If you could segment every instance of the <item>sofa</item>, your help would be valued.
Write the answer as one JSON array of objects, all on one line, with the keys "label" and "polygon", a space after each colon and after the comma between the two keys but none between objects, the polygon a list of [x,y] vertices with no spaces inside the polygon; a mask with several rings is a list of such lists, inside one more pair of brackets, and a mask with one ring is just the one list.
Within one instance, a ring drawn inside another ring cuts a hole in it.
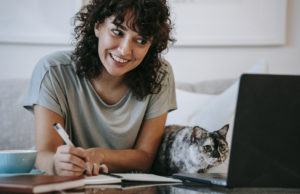
[{"label": "sofa", "polygon": [[34,146],[34,119],[32,113],[24,109],[22,106],[25,91],[28,83],[28,79],[2,79],[0,82],[0,144],[0,150],[9,149],[32,149]]}]

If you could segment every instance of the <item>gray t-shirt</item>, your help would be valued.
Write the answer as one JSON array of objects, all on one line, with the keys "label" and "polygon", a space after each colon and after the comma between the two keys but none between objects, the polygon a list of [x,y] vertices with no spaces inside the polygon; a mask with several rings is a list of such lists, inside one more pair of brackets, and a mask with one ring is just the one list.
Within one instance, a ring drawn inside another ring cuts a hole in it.
[{"label": "gray t-shirt", "polygon": [[41,59],[36,66],[33,72],[23,107],[33,112],[33,106],[37,104],[47,108],[52,111],[60,115],[64,120],[65,124],[65,128],[70,137],[72,142],[76,145],[84,148],[99,147],[114,149],[129,149],[133,147],[142,124],[143,120],[154,118],[159,116],[166,112],[177,108],[175,90],[174,78],[171,66],[165,62],[167,73],[162,83],[162,88],[159,93],[146,96],[143,100],[137,100],[130,90],[124,95],[120,101],[112,105],[106,104],[96,92],[88,79],[77,77],[75,64],[71,59],[72,51],[65,51],[61,52],[56,52]]}]

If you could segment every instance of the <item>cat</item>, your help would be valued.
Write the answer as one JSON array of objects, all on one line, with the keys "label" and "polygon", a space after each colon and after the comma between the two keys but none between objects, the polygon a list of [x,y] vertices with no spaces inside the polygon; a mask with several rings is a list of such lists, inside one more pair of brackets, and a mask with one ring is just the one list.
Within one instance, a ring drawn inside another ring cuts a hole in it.
[{"label": "cat", "polygon": [[227,159],[229,151],[229,147],[227,142],[226,137],[229,127],[228,123],[220,129],[216,131],[210,132],[198,126],[192,127],[188,126],[184,126],[174,125],[166,126],[164,135],[161,142],[160,146],[157,152],[156,158],[154,161],[152,170],[155,173],[163,175],[170,175],[174,173],[182,172],[193,173],[201,173],[206,172],[210,168],[221,164]]}]

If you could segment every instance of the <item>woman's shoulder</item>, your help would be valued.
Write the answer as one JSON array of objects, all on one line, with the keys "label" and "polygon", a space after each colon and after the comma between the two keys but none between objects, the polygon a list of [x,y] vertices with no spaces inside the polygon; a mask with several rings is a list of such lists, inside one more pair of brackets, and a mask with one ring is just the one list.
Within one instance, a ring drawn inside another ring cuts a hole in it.
[{"label": "woman's shoulder", "polygon": [[160,57],[159,60],[161,62],[162,66],[167,67],[171,66],[168,60],[163,57]]},{"label": "woman's shoulder", "polygon": [[161,66],[161,70],[162,70],[168,74],[173,74],[173,70],[171,65],[169,61],[166,59],[162,57],[160,57]]},{"label": "woman's shoulder", "polygon": [[51,53],[42,57],[38,62],[35,68],[35,71],[41,72],[43,74],[54,69],[58,69],[61,70],[67,68],[65,67],[69,68],[74,69],[75,67],[73,60],[71,59],[72,53],[74,51],[58,51]]},{"label": "woman's shoulder", "polygon": [[32,76],[33,77],[40,80],[48,73],[59,75],[61,74],[62,76],[67,73],[71,73],[74,74],[75,70],[75,66],[71,58],[72,54],[72,51],[58,51],[53,53],[46,55],[39,60],[34,69]]},{"label": "woman's shoulder", "polygon": [[169,80],[170,82],[170,78],[172,82],[174,78],[173,71],[172,67],[168,60],[164,59],[166,58],[161,57],[160,60],[160,61],[162,65],[161,64],[161,69],[165,78],[165,81]]},{"label": "woman's shoulder", "polygon": [[46,67],[50,67],[64,65],[68,65],[72,64],[72,58],[71,60],[72,51],[58,51],[51,53],[47,55],[46,55],[39,60],[38,64],[42,64]]}]

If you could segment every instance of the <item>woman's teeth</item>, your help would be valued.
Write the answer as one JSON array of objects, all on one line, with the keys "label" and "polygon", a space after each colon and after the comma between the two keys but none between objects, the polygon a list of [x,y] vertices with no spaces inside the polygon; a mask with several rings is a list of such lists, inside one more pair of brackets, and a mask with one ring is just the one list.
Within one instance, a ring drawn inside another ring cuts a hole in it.
[{"label": "woman's teeth", "polygon": [[111,53],[111,57],[116,61],[121,63],[125,63],[129,61],[129,60],[122,59],[112,54]]}]

